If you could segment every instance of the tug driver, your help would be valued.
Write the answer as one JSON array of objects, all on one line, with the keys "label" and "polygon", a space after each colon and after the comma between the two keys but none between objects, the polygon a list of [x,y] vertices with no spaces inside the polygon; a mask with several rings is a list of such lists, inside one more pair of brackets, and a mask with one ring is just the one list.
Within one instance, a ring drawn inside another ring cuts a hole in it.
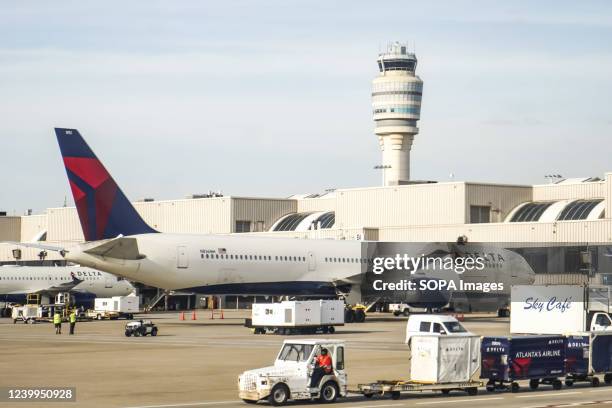
[{"label": "tug driver", "polygon": [[315,367],[312,374],[311,378],[311,382],[310,386],[313,388],[318,387],[319,383],[323,376],[327,375],[332,373],[332,361],[331,357],[328,353],[328,350],[322,347],[320,355],[315,358]]}]

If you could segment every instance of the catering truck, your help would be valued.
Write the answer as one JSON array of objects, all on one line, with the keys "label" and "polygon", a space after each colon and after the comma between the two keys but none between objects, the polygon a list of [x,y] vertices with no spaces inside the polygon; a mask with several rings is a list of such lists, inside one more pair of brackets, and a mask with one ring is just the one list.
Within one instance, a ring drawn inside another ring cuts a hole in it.
[{"label": "catering truck", "polygon": [[593,331],[612,331],[612,320],[610,316],[612,309],[612,296],[610,287],[606,286],[571,285],[559,285],[527,286],[520,285],[511,287],[511,319],[510,332],[514,334],[568,334]]},{"label": "catering truck", "polygon": [[308,300],[304,301],[285,301],[277,303],[256,303],[252,305],[252,318],[245,321],[245,326],[252,328],[255,334],[264,334],[269,332],[283,335],[287,334],[316,333],[335,333],[335,326],[344,325],[345,308],[343,300]]}]

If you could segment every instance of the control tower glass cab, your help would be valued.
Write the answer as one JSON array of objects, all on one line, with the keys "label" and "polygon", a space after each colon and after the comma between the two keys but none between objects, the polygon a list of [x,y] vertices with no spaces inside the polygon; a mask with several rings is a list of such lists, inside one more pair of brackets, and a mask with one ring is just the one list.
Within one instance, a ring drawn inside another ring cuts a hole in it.
[{"label": "control tower glass cab", "polygon": [[373,116],[375,123],[375,132],[378,137],[382,155],[382,164],[376,167],[383,169],[383,185],[396,185],[409,183],[410,177],[410,152],[414,138],[418,131],[417,122],[420,118],[420,112],[423,82],[416,74],[417,59],[414,53],[410,52],[405,44],[397,42],[388,45],[386,52],[379,54],[378,61],[379,74],[373,81],[372,94]]}]

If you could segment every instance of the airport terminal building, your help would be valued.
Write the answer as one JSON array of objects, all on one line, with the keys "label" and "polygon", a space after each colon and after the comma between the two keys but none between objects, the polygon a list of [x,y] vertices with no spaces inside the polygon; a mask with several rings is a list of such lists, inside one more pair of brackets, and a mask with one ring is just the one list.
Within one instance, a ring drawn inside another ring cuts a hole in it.
[{"label": "airport terminal building", "polygon": [[[279,198],[266,198],[219,196],[174,200],[134,202],[136,209],[153,228],[166,232],[225,234],[243,233],[302,239],[327,239],[424,242],[454,242],[461,238],[470,242],[495,242],[510,248],[549,247],[579,248],[577,254],[593,246],[595,259],[591,263],[609,258],[606,244],[612,245],[612,172],[601,178],[568,179],[545,185],[514,185],[466,182],[426,182],[401,185],[335,190],[327,193]],[[84,241],[76,209],[72,207],[48,208],[43,214],[0,217],[0,241],[27,241],[43,240],[50,244],[68,244]],[[562,260],[556,259],[539,259],[548,266],[536,268],[536,272],[555,274],[578,273],[585,266]],[[0,262],[15,262],[12,245],[1,245]],[[23,248],[21,261],[39,260],[39,250]],[[47,260],[58,259],[59,255],[49,252]]]},{"label": "airport terminal building", "polygon": [[[418,133],[423,82],[416,74],[417,59],[404,45],[395,42],[377,58],[378,74],[372,83],[372,113],[382,158],[382,186],[340,189],[319,194],[306,194],[283,198],[224,196],[218,194],[198,195],[183,199],[157,201],[150,199],[134,202],[135,207],[149,225],[161,232],[220,234],[247,234],[306,239],[323,239],[403,242],[454,242],[461,241],[491,243],[518,250],[538,274],[539,283],[575,283],[585,281],[612,284],[612,172],[599,177],[559,179],[549,184],[537,185],[503,184],[453,181],[449,182],[415,181],[410,179],[410,152],[414,138]],[[84,241],[75,207],[48,208],[43,214],[20,216],[0,215],[0,241],[44,241],[51,245],[65,245]],[[39,262],[44,254],[45,263],[62,259],[56,253],[24,248],[18,253],[15,245],[0,245],[0,263]]]}]

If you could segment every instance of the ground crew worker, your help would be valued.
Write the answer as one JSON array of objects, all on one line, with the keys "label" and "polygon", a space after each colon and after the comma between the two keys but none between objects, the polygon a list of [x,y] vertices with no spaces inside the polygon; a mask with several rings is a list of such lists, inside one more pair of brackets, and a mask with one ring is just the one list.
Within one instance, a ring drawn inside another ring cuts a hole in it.
[{"label": "ground crew worker", "polygon": [[73,309],[70,315],[69,314],[70,330],[69,335],[74,335],[74,331],[76,323],[77,317],[76,313],[76,309]]},{"label": "ground crew worker", "polygon": [[62,319],[60,314],[59,311],[55,311],[53,318],[53,322],[56,330],[56,334],[61,334],[61,327]]},{"label": "ground crew worker", "polygon": [[315,363],[316,367],[314,369],[311,378],[311,382],[310,386],[314,388],[314,387],[318,387],[319,383],[323,376],[327,375],[332,373],[332,361],[331,357],[328,353],[328,349],[322,348],[320,355],[316,356]]}]

